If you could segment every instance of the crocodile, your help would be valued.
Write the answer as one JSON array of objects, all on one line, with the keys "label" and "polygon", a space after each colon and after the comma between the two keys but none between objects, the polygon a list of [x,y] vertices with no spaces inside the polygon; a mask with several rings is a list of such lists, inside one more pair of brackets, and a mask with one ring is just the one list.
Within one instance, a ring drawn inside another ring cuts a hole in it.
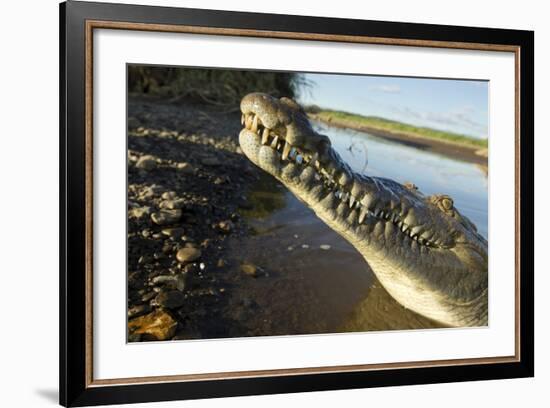
[{"label": "crocodile", "polygon": [[355,173],[332,147],[329,137],[314,130],[304,109],[292,99],[284,97],[278,99],[264,93],[252,93],[245,96],[240,102],[242,130],[239,135],[239,144],[246,157],[263,170],[276,178],[326,224],[355,247],[364,258],[381,284],[393,298],[403,306],[421,315],[450,327],[483,326],[488,325],[488,244],[486,239],[478,233],[475,225],[456,208],[451,197],[445,194],[423,195],[413,183],[401,184],[391,179]]}]

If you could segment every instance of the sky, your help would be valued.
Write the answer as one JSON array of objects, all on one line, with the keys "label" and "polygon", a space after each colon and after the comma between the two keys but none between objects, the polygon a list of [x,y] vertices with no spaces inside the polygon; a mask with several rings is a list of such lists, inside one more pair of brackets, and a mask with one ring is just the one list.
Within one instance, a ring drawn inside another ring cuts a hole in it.
[{"label": "sky", "polygon": [[424,126],[485,139],[488,134],[488,81],[482,81],[372,76],[361,75],[302,74],[313,86],[303,89],[297,99],[303,104],[315,104],[322,107],[370,116],[376,116],[399,121],[417,126]]}]

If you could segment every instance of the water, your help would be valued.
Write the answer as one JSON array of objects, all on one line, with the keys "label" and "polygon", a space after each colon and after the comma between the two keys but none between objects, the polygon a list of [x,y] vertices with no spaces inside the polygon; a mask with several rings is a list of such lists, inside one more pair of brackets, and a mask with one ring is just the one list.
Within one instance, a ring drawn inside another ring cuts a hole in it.
[{"label": "water", "polygon": [[[243,240],[230,239],[228,243],[234,266],[245,261],[258,267],[256,278],[237,274],[230,306],[231,318],[239,322],[243,335],[279,335],[441,327],[438,323],[433,322],[406,309],[391,298],[379,283],[362,256],[346,241],[320,221],[308,207],[298,200],[282,185],[265,173],[254,186],[249,198],[253,205],[253,210],[243,211],[243,215],[254,232]],[[316,123],[318,130],[330,137],[333,146],[354,171],[393,179],[402,183],[407,181],[414,182],[424,194],[444,193],[451,196],[457,208],[474,222],[481,234],[487,237],[487,178],[482,169],[474,165],[352,130],[322,127]]]},{"label": "water", "polygon": [[316,125],[318,131],[327,135],[331,140],[333,146],[354,171],[387,178],[393,179],[401,183],[411,182],[418,186],[420,191],[427,195],[442,193],[452,197],[456,208],[473,222],[483,236],[487,239],[488,227],[488,181],[483,169],[478,166],[415,148],[357,131]]}]

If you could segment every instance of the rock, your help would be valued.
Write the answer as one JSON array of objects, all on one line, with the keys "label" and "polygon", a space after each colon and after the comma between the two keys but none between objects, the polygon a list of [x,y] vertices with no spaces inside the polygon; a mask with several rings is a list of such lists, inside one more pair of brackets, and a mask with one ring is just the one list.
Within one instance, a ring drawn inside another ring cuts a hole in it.
[{"label": "rock", "polygon": [[153,185],[145,187],[141,190],[139,194],[139,198],[142,200],[147,200],[153,198],[155,194],[157,194],[163,190],[163,187],[159,186],[160,185],[153,184]]},{"label": "rock", "polygon": [[177,275],[158,275],[152,279],[153,284],[165,284],[174,288],[182,292],[185,288],[185,278],[186,278],[185,274],[179,274]]},{"label": "rock", "polygon": [[128,323],[128,327],[130,334],[134,336],[140,334],[147,335],[159,341],[167,340],[173,337],[176,331],[177,323],[168,313],[162,310],[157,310],[146,315],[135,318]]},{"label": "rock", "polygon": [[164,209],[154,213],[151,216],[152,221],[156,224],[162,226],[166,225],[173,224],[180,220],[182,213],[181,209]]},{"label": "rock", "polygon": [[159,204],[159,208],[164,209],[179,209],[183,207],[185,203],[185,200],[181,199],[169,199],[163,201]]},{"label": "rock", "polygon": [[177,164],[177,168],[183,173],[186,174],[190,174],[194,173],[194,169],[192,165],[189,163],[186,162],[182,162]]},{"label": "rock", "polygon": [[194,261],[200,258],[202,253],[199,249],[190,247],[186,247],[179,250],[176,255],[177,260],[182,263],[189,263]]},{"label": "rock", "polygon": [[134,318],[148,313],[151,311],[151,307],[149,305],[145,304],[143,305],[139,305],[131,307],[128,311],[128,318]]},{"label": "rock", "polygon": [[176,239],[180,239],[184,234],[184,230],[183,228],[179,228],[175,227],[177,228],[166,228],[161,231],[165,236],[172,237]]},{"label": "rock", "polygon": [[217,224],[217,226],[216,226],[219,231],[223,233],[230,233],[234,226],[233,222],[229,220],[225,220],[227,221],[222,221]]},{"label": "rock", "polygon": [[137,168],[145,170],[151,170],[155,168],[156,168],[157,162],[156,164],[156,159],[152,156],[148,155],[144,155],[137,161],[136,166]]},{"label": "rock", "polygon": [[141,300],[143,302],[148,302],[152,299],[157,295],[157,293],[153,291],[149,292],[148,292],[142,295]]},{"label": "rock", "polygon": [[160,306],[170,309],[181,307],[186,301],[185,296],[183,293],[177,290],[170,290],[172,291],[161,292],[155,299],[155,303]]},{"label": "rock", "polygon": [[143,216],[148,215],[151,213],[151,208],[147,206],[142,206],[144,207],[136,207],[129,210],[128,213],[129,218],[141,219]]},{"label": "rock", "polygon": [[320,248],[324,250],[330,250],[331,248],[331,246],[327,244],[324,244],[320,245]]},{"label": "rock", "polygon": [[301,248],[302,247],[304,249],[308,249],[309,247],[309,245],[307,244],[302,244]]},{"label": "rock", "polygon": [[240,265],[241,272],[249,276],[257,276],[257,268],[255,265],[248,263],[244,263]]},{"label": "rock", "polygon": [[176,198],[176,193],[173,191],[168,191],[163,193],[162,192],[161,198],[165,200],[171,200],[175,198]]},{"label": "rock", "polygon": [[184,268],[184,272],[187,273],[194,275],[200,272],[200,270],[199,266],[195,263],[188,263]]}]

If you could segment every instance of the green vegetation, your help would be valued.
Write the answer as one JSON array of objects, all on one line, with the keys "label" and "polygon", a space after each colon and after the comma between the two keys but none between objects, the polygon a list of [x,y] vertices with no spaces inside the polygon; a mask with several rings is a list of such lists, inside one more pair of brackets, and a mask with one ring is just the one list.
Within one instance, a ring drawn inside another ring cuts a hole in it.
[{"label": "green vegetation", "polygon": [[314,117],[322,121],[331,123],[337,126],[347,127],[359,130],[384,132],[401,136],[427,138],[436,139],[452,143],[482,148],[487,148],[488,144],[487,139],[478,139],[470,136],[424,127],[418,127],[400,122],[372,116],[364,116],[341,111],[327,110],[315,107],[312,109],[306,108],[307,111]]},{"label": "green vegetation", "polygon": [[294,98],[300,88],[308,85],[303,76],[293,73],[252,71],[223,69],[189,68],[179,67],[163,67],[139,65],[129,65],[128,70],[128,92],[146,94],[180,100],[186,99],[221,106],[230,109],[238,109],[241,98],[251,92],[264,92],[276,97],[286,96]]}]

